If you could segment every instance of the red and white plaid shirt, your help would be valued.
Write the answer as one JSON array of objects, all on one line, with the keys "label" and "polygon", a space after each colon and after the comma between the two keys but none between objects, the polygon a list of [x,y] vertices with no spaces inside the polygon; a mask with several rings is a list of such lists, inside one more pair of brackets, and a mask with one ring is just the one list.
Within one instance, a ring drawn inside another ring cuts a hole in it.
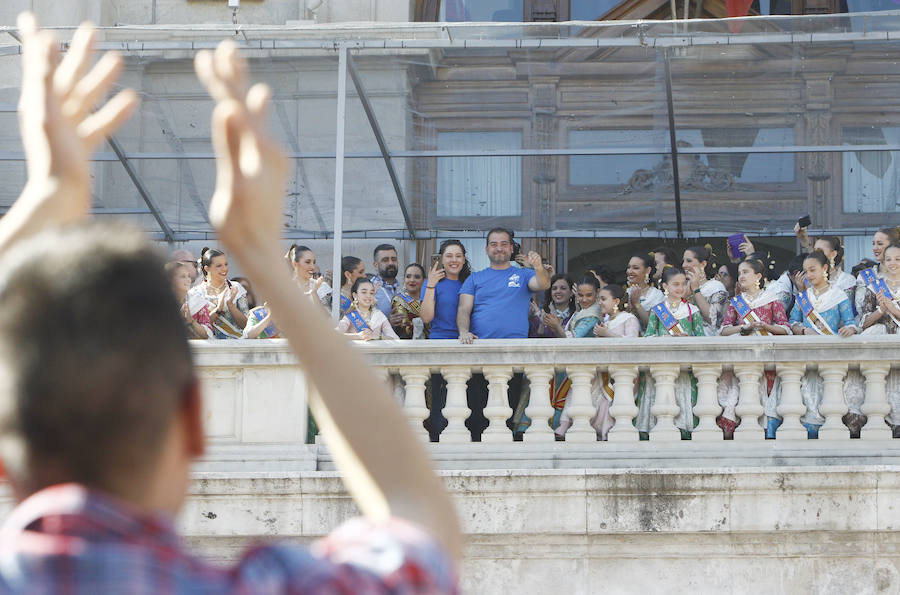
[{"label": "red and white plaid shirt", "polygon": [[198,593],[383,594],[422,594],[457,593],[457,581],[452,561],[431,537],[410,523],[395,519],[379,525],[355,518],[310,548],[284,544],[264,545],[250,549],[236,565],[230,568],[218,568],[186,552],[167,517],[138,512],[112,497],[73,483],[44,489],[24,501],[10,514],[0,531],[0,593],[127,593],[131,594]]}]

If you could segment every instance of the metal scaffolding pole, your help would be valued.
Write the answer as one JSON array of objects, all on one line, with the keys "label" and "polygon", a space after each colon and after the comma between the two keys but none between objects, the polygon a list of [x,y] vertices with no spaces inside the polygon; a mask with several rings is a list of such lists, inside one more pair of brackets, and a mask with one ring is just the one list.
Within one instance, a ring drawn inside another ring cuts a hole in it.
[{"label": "metal scaffolding pole", "polygon": [[668,121],[671,157],[673,176],[673,187],[675,204],[676,226],[678,239],[684,239],[682,217],[680,186],[680,181],[678,165],[678,151],[677,147],[672,88],[671,70],[670,68],[669,49],[663,49],[665,80]]},{"label": "metal scaffolding pole", "polygon": [[341,257],[343,225],[342,215],[343,205],[344,173],[345,125],[347,63],[348,53],[346,45],[340,45],[339,50],[337,98],[336,121],[336,142],[334,204],[333,238],[332,317],[335,323],[339,322],[341,294],[340,290],[343,279],[341,268]]},{"label": "metal scaffolding pole", "polygon": [[140,177],[131,165],[130,161],[114,136],[109,136],[107,140],[143,200],[160,227],[168,243],[175,243],[175,236],[173,231],[165,219]]},{"label": "metal scaffolding pole", "polygon": [[407,228],[412,239],[416,239],[415,230],[401,184],[384,136],[352,56],[348,54],[347,59],[348,70],[355,87],[385,163],[393,187]]}]

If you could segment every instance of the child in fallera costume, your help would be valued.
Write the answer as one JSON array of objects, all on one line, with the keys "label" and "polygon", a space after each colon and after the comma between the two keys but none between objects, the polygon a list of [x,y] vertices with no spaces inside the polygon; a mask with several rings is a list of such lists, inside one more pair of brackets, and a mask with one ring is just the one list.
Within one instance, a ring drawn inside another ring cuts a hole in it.
[{"label": "child in fallera costume", "polygon": [[[659,336],[705,336],[702,317],[698,309],[690,304],[684,299],[687,291],[687,279],[683,270],[674,267],[664,270],[662,281],[665,297],[664,302],[653,308],[644,337]],[[693,414],[692,407],[696,404],[697,394],[697,386],[695,377],[687,372],[681,372],[675,380],[675,398],[681,410],[675,420],[675,425],[680,429],[683,439],[690,439],[690,435],[698,420]],[[655,417],[651,415],[652,406],[655,401],[655,382],[650,374],[643,374],[640,379],[636,400],[639,410],[635,423],[641,435],[641,439],[648,439],[650,430],[655,423]]]},{"label": "child in fallera costume", "polygon": [[[788,319],[779,297],[779,292],[765,286],[766,265],[759,259],[749,259],[739,264],[737,285],[740,291],[731,302],[725,315],[720,334],[726,336],[790,335]],[[717,385],[718,400],[724,411],[716,423],[722,428],[725,439],[731,439],[737,424],[736,408],[739,398],[739,384],[733,372],[727,371],[721,375]],[[765,374],[765,382],[760,385],[760,400],[764,404],[766,419],[766,438],[775,438],[775,430],[780,422],[777,413],[777,378],[774,370],[767,370]],[[755,419],[746,423],[755,423]]]},{"label": "child in fallera costume", "polygon": [[[810,287],[798,294],[790,316],[791,328],[794,334],[806,335],[849,336],[858,332],[853,313],[853,308],[845,292],[830,284],[829,279],[832,273],[828,259],[822,252],[814,251],[805,258],[803,265],[805,274]],[[818,438],[818,428],[825,422],[819,411],[824,391],[824,380],[816,371],[806,371],[801,382],[801,392],[808,411],[800,420],[807,429],[809,438]]]}]

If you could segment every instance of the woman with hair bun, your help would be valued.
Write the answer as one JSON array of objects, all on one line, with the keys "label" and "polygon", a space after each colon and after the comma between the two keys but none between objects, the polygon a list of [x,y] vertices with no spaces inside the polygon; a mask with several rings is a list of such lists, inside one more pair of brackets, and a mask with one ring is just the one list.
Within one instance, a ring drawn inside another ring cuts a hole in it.
[{"label": "woman with hair bun", "polygon": [[401,339],[428,339],[428,329],[420,317],[421,306],[420,299],[421,291],[425,278],[425,269],[417,263],[411,263],[405,268],[403,285],[392,298],[391,305],[391,318],[396,314],[399,319],[399,323],[392,325],[395,331]]},{"label": "woman with hair bun", "polygon": [[188,337],[192,339],[206,339],[212,336],[212,326],[206,326],[192,316],[187,300],[187,295],[192,283],[189,271],[188,265],[180,261],[167,262],[164,268],[166,274],[172,286],[173,291],[179,304],[181,304],[181,314],[186,326]]},{"label": "woman with hair bun", "polygon": [[[790,335],[788,319],[780,298],[779,291],[766,285],[767,266],[761,259],[749,258],[738,265],[738,280],[739,294],[730,303],[719,334],[728,336]],[[731,439],[737,424],[737,416],[735,410],[739,400],[739,384],[733,372],[727,371],[721,375],[717,386],[718,400],[724,411],[716,423],[722,428],[725,439]],[[777,413],[777,378],[774,371],[768,369],[765,373],[765,383],[760,385],[760,400],[764,404],[766,419],[766,438],[773,438],[780,419]]]},{"label": "woman with hair bun", "polygon": [[852,304],[854,304],[856,287],[856,278],[843,270],[844,262],[844,248],[841,239],[836,236],[821,236],[815,240],[813,249],[822,252],[828,260],[830,265],[830,269],[834,274],[830,281],[833,286],[845,292]]},{"label": "woman with hair bun", "polygon": [[[829,279],[832,275],[829,261],[821,251],[815,251],[806,256],[803,267],[809,287],[798,294],[796,302],[790,314],[790,322],[793,333],[799,335],[819,335],[848,337],[859,332],[854,319],[851,303],[845,293],[830,284]],[[824,382],[820,374],[814,371],[807,371],[801,381],[801,392],[808,411],[800,420],[808,431],[809,438],[818,438],[818,428],[825,422],[819,411],[824,392]],[[847,402],[852,412],[861,408],[861,403]]]},{"label": "woman with hair bun", "polygon": [[550,288],[545,291],[543,301],[539,308],[532,300],[530,319],[529,337],[536,338],[565,338],[565,329],[570,319],[577,310],[573,280],[566,274],[558,273],[551,277]]},{"label": "woman with hair bun", "polygon": [[[686,300],[687,288],[686,274],[679,268],[674,267],[665,269],[662,279],[662,285],[665,293],[663,302],[652,313],[644,337],[672,336],[676,337],[705,336],[702,317],[699,311]],[[690,439],[690,435],[698,420],[693,414],[692,407],[696,404],[697,394],[696,380],[692,374],[682,371],[675,381],[675,392],[680,411],[674,422],[681,432],[682,439]],[[639,385],[636,399],[639,411],[634,423],[641,434],[641,439],[648,439],[650,429],[656,422],[651,413],[653,403],[655,399],[655,382],[648,372],[639,376]],[[663,309],[662,314],[668,321],[661,319],[656,310]]]},{"label": "woman with hair bun", "polygon": [[[872,245],[873,254],[877,263],[873,271],[875,277],[879,278],[883,277],[883,273],[884,251],[893,243],[900,243],[900,226],[880,229],[873,234]],[[856,312],[861,312],[867,289],[867,283],[862,273],[857,276],[855,295],[853,301]]]},{"label": "woman with hair bun", "polygon": [[242,285],[228,281],[228,262],[225,253],[219,250],[205,247],[201,252],[199,267],[204,279],[202,283],[190,290],[187,298],[193,316],[202,324],[207,315],[216,339],[241,339],[246,325],[249,309],[246,296],[246,291]]},{"label": "woman with hair bun", "polygon": [[713,261],[714,256],[709,245],[705,246],[692,246],[684,251],[682,266],[687,278],[689,295],[687,299],[697,307],[703,319],[703,324],[706,335],[711,336],[718,334],[728,302],[728,291],[724,284],[715,278],[715,274],[717,267]]},{"label": "woman with hair bun", "polygon": [[655,272],[656,262],[654,257],[649,253],[639,253],[633,255],[629,261],[626,271],[627,284],[626,291],[626,309],[639,319],[642,331],[646,328],[650,318],[650,312],[655,305],[664,301],[664,295],[660,290],[653,286],[653,276]]}]

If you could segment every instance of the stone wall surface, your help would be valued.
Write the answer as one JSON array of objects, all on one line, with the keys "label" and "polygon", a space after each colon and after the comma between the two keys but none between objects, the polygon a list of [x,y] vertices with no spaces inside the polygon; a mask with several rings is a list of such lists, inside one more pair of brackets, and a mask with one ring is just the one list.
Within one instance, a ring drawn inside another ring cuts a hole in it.
[{"label": "stone wall surface", "polygon": [[[611,593],[760,593],[897,593],[900,589],[900,484],[896,467],[871,467],[710,469],[447,471],[442,474],[455,500],[468,541],[461,570],[464,592],[476,594]],[[357,511],[334,473],[228,475],[199,473],[192,484],[192,494],[179,522],[190,543],[215,561],[232,561],[243,546],[260,537],[308,541],[323,535]]]}]

